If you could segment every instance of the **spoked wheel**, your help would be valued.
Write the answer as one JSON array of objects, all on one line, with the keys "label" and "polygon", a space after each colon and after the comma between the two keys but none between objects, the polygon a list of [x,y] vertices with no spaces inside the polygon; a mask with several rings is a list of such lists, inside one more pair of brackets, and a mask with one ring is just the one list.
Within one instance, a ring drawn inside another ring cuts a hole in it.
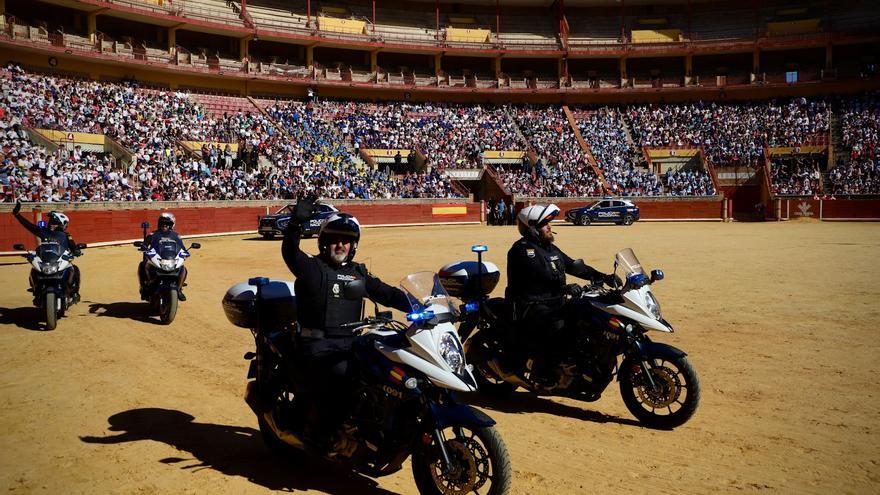
[{"label": "spoked wheel", "polygon": [[414,454],[412,465],[415,482],[421,494],[440,495],[461,495],[473,493],[493,495],[509,494],[512,477],[512,472],[509,456],[505,445],[499,433],[493,427],[473,427],[457,426],[443,430],[445,448],[450,460],[449,466],[445,466],[435,438],[430,445]]},{"label": "spoked wheel", "polygon": [[623,225],[628,226],[633,224],[633,217],[630,215],[625,215],[622,222]]},{"label": "spoked wheel", "polygon": [[645,372],[642,363],[628,359],[621,364],[620,391],[625,404],[633,415],[648,426],[665,429],[680,426],[690,419],[697,409],[700,398],[700,384],[696,373],[686,357],[680,357],[669,360],[661,359],[649,360],[651,381]]},{"label": "spoked wheel", "polygon": [[590,217],[586,214],[580,216],[577,220],[577,224],[581,226],[586,226],[590,225],[591,221]]},{"label": "spoked wheel", "polygon": [[505,398],[509,396],[519,387],[515,384],[509,383],[498,377],[488,368],[486,361],[490,353],[489,345],[479,333],[471,343],[466,354],[466,361],[474,365],[474,375],[478,385],[478,391],[492,397],[499,398]]},{"label": "spoked wheel", "polygon": [[44,306],[46,319],[46,330],[53,330],[57,327],[58,309],[58,304],[59,302],[55,293],[51,292],[47,292],[45,296],[45,302]]},{"label": "spoked wheel", "polygon": [[176,315],[178,304],[178,293],[174,290],[168,290],[159,295],[158,309],[161,323],[166,325],[171,323],[174,319]]}]

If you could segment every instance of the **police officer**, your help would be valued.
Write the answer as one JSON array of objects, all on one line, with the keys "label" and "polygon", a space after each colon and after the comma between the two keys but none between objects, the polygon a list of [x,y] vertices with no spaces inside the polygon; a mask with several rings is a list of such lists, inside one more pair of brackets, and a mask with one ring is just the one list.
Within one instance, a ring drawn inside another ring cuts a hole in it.
[{"label": "police officer", "polygon": [[531,376],[541,380],[549,379],[545,375],[565,346],[565,337],[563,333],[565,296],[580,296],[582,291],[581,284],[566,284],[566,273],[585,280],[601,280],[610,281],[611,277],[598,271],[579,260],[575,261],[560,250],[554,243],[555,238],[549,223],[561,212],[555,204],[530,206],[521,210],[517,216],[517,226],[522,237],[513,244],[508,253],[506,299],[512,303],[518,338],[515,342],[510,365],[519,370],[522,365],[525,343],[539,351]]},{"label": "police officer", "polygon": [[301,376],[303,403],[311,405],[308,412],[306,436],[317,443],[326,446],[330,441],[330,436],[341,421],[347,408],[348,389],[346,376],[350,349],[354,339],[350,330],[341,326],[361,320],[363,295],[353,296],[346,293],[346,284],[363,279],[366,296],[377,303],[408,312],[411,307],[404,292],[383,282],[369,273],[364,265],[353,261],[360,237],[360,226],[355,217],[344,213],[335,213],[324,221],[318,236],[319,255],[311,257],[300,249],[301,225],[315,213],[315,196],[299,199],[294,209],[294,215],[284,232],[282,254],[285,262],[296,278],[294,287],[297,298],[297,318],[300,326],[296,354]]},{"label": "police officer", "polygon": [[[176,220],[175,216],[169,212],[162,212],[157,221],[157,230],[147,235],[144,240],[144,252],[149,251],[151,249],[156,249],[163,243],[172,242],[176,244],[177,250],[185,250],[184,244],[177,232],[173,230]],[[138,267],[138,275],[140,284],[141,296],[144,299],[144,291],[146,287],[147,269],[146,253]],[[181,301],[186,301],[186,297],[182,291],[187,275],[187,270],[185,266],[181,266],[179,274],[178,289],[178,299]]]},{"label": "police officer", "polygon": [[[65,214],[57,211],[48,212],[48,227],[39,227],[20,215],[21,202],[17,201],[12,212],[15,217],[26,229],[39,238],[41,243],[46,241],[57,242],[62,250],[69,250],[74,257],[82,254],[71,234],[67,230],[69,219]],[[67,290],[71,301],[76,304],[80,299],[80,271],[78,266],[71,264],[72,273],[67,282]]]}]

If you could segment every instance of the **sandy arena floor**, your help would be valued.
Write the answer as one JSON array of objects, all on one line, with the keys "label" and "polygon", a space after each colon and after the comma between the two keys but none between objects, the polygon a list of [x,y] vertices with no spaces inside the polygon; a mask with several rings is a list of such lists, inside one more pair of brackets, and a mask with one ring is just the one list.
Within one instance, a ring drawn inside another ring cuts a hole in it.
[{"label": "sandy arena floor", "polygon": [[[793,222],[783,224],[704,224],[640,223],[633,226],[556,227],[560,247],[601,270],[609,270],[615,251],[632,246],[646,266],[664,268],[668,278],[654,287],[666,318],[677,328],[676,334],[655,337],[687,350],[703,384],[702,404],[693,420],[673,432],[642,429],[625,408],[615,385],[596,403],[537,398],[521,392],[511,402],[484,408],[497,421],[513,460],[515,494],[776,492],[781,493],[879,493],[880,485],[880,389],[877,333],[880,224]],[[219,303],[227,287],[252,275],[290,278],[280,256],[280,242],[244,237],[207,238],[189,262],[188,297],[170,328],[147,319],[137,296],[135,270],[140,254],[131,246],[89,249],[79,262],[84,274],[83,301],[51,332],[42,331],[26,290],[28,267],[20,257],[0,261],[0,488],[13,493],[263,493],[273,490],[363,494],[416,493],[409,469],[376,481],[333,468],[284,464],[269,458],[256,429],[256,420],[242,399],[247,365],[241,356],[253,347],[250,332],[227,323]],[[449,261],[470,258],[469,246],[480,241],[491,246],[487,258],[505,269],[507,247],[517,238],[515,227],[469,227],[366,229],[358,257],[387,282],[395,283],[410,271],[435,270]],[[305,241],[305,249],[315,252],[315,241]]]}]

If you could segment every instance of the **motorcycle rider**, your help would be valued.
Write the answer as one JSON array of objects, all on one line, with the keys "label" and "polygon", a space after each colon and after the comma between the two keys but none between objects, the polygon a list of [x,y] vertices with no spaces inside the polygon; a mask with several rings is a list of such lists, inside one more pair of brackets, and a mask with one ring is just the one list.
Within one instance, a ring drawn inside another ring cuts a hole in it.
[{"label": "motorcycle rider", "polygon": [[530,206],[521,210],[517,216],[518,229],[522,237],[514,243],[508,252],[507,273],[508,284],[505,295],[508,302],[512,304],[515,334],[509,365],[514,370],[522,369],[527,346],[537,347],[536,360],[530,374],[540,381],[550,380],[545,374],[551,370],[561,350],[565,350],[567,341],[564,332],[566,295],[577,297],[583,292],[580,284],[566,284],[566,273],[585,280],[610,282],[611,276],[598,271],[579,260],[575,261],[564,253],[554,243],[555,239],[550,223],[561,211],[555,204]]},{"label": "motorcycle rider", "polygon": [[[69,219],[64,213],[56,211],[48,212],[48,224],[46,228],[35,225],[20,214],[21,202],[17,201],[12,212],[16,219],[29,231],[40,239],[41,243],[50,240],[59,244],[62,250],[69,250],[73,256],[80,256],[81,252],[72,236],[67,230]],[[67,282],[67,290],[71,301],[76,304],[80,299],[80,271],[78,266],[71,264],[72,273]]]},{"label": "motorcycle rider", "polygon": [[[184,244],[177,232],[173,230],[176,220],[174,215],[169,212],[162,212],[157,221],[157,230],[146,236],[143,243],[143,249],[145,253],[151,249],[156,249],[161,242],[176,242],[178,250],[185,250]],[[146,287],[147,269],[147,258],[145,254],[138,267],[138,276],[140,284],[141,297],[143,298]],[[182,290],[187,276],[187,271],[185,266],[181,266],[179,274],[178,289],[178,298],[181,302],[187,300]]]},{"label": "motorcycle rider", "polygon": [[[366,297],[380,304],[406,312],[412,310],[405,292],[383,282],[368,272],[365,265],[353,261],[360,238],[360,226],[356,218],[344,213],[335,213],[324,222],[318,236],[319,255],[311,256],[300,250],[301,224],[312,216],[315,211],[316,196],[300,198],[293,209],[294,215],[284,232],[282,255],[287,266],[296,277],[294,289],[297,296],[297,317],[299,325],[296,354],[301,401],[308,406],[304,435],[321,448],[332,445],[331,436],[341,422],[346,411],[349,394],[348,365],[350,350],[354,340],[351,330],[340,326],[361,320],[363,297],[352,299],[344,297],[345,285],[362,278],[365,285]],[[281,432],[270,414],[264,413],[264,417],[276,431]]]}]

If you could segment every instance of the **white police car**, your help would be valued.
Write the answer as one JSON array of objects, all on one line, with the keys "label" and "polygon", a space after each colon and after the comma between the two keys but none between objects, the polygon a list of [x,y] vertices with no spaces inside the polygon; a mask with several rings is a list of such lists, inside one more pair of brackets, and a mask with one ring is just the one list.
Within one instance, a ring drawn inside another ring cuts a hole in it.
[{"label": "white police car", "polygon": [[640,218],[639,208],[630,201],[618,199],[606,198],[591,205],[567,210],[565,216],[565,220],[576,225],[581,225],[586,226],[592,223],[601,222],[614,223],[620,225],[630,225]]}]

